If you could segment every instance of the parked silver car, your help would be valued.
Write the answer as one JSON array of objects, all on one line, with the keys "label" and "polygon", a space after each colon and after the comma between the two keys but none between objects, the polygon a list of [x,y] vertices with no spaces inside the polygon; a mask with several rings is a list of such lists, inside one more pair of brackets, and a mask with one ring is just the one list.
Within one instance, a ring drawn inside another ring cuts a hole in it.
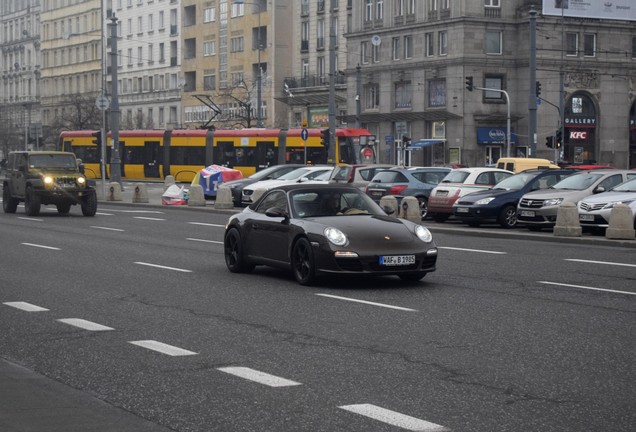
[{"label": "parked silver car", "polygon": [[623,182],[636,177],[636,171],[628,170],[608,169],[610,170],[597,170],[581,172],[568,177],[547,189],[527,193],[520,200],[517,209],[517,222],[524,225],[531,230],[539,230],[543,228],[552,228],[555,224],[559,206],[566,202],[576,203],[587,196],[604,192]]},{"label": "parked silver car", "polygon": [[582,227],[604,228],[608,228],[611,213],[613,208],[618,204],[624,204],[630,207],[634,224],[636,230],[636,177],[613,188],[609,191],[583,198],[578,204],[579,219]]}]

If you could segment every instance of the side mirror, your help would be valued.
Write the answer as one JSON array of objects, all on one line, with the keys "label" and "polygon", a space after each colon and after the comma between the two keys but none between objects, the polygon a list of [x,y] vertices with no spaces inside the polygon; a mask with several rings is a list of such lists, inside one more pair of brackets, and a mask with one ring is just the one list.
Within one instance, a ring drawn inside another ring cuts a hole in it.
[{"label": "side mirror", "polygon": [[270,208],[265,211],[265,215],[269,217],[281,217],[285,219],[286,219],[290,218],[286,211],[276,207],[271,207],[273,208]]},{"label": "side mirror", "polygon": [[84,164],[80,162],[78,165],[79,172],[84,175],[85,173],[85,168]]},{"label": "side mirror", "polygon": [[606,189],[604,187],[600,186],[599,185],[596,189],[595,187],[594,194],[605,192]]}]

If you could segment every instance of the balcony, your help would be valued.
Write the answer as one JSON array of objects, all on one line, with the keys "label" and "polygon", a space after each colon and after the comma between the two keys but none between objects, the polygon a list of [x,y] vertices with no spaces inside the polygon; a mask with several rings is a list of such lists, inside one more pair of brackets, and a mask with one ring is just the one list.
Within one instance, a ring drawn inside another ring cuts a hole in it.
[{"label": "balcony", "polygon": [[[289,89],[295,89],[314,87],[325,87],[329,85],[329,74],[323,75],[309,75],[301,77],[286,77],[284,81],[287,85]],[[346,76],[337,73],[335,85],[342,85],[346,84]]]},{"label": "balcony", "polygon": [[484,16],[488,18],[501,18],[501,8],[485,7],[484,12]]}]

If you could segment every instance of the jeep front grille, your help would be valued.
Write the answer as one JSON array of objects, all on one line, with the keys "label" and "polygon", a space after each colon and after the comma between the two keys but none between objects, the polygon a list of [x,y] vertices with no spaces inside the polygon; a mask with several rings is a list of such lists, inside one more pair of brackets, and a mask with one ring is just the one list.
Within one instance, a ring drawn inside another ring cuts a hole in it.
[{"label": "jeep front grille", "polygon": [[58,186],[63,187],[74,187],[77,185],[75,177],[71,177],[63,176],[64,177],[59,177],[55,178],[55,182]]}]

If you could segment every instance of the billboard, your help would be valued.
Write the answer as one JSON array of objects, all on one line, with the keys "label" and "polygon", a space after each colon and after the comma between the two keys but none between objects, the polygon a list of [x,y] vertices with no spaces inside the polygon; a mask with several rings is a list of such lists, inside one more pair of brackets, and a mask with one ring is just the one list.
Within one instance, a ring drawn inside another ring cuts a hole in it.
[{"label": "billboard", "polygon": [[543,15],[550,15],[585,18],[621,20],[636,21],[636,3],[632,0],[543,0]]}]

